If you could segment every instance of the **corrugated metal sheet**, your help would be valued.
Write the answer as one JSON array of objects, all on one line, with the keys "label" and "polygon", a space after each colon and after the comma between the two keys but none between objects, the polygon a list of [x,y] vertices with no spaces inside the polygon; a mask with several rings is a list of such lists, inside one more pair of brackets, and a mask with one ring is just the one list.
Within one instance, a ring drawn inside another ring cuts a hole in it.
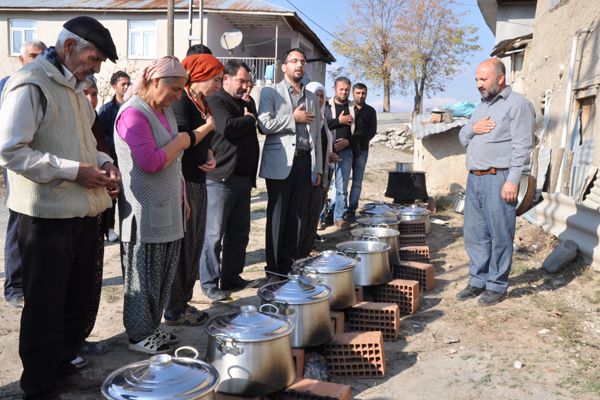
[{"label": "corrugated metal sheet", "polygon": [[438,134],[447,132],[453,128],[461,127],[464,126],[469,119],[467,118],[454,118],[452,122],[448,123],[441,122],[439,123],[431,123],[430,121],[431,113],[418,114],[414,119],[412,128],[414,135],[417,139],[422,139],[430,135]]},{"label": "corrugated metal sheet", "polygon": [[588,261],[592,261],[597,270],[600,265],[600,213],[596,210],[581,204],[576,204],[574,199],[563,194],[557,193],[551,194],[547,193],[543,193],[544,200],[525,215],[526,219],[540,226],[546,231],[558,237],[560,241],[571,240],[575,241],[579,247],[579,251]]},{"label": "corrugated metal sheet", "polygon": [[[0,0],[0,8],[14,9],[33,8],[58,9],[97,9],[110,10],[129,9],[133,10],[138,9],[146,10],[161,9],[167,9],[167,0],[16,0]],[[224,10],[247,11],[288,13],[292,12],[289,10],[262,0],[205,0],[204,6],[206,10]],[[175,0],[175,8],[183,8],[187,9],[189,3],[188,0]],[[198,0],[194,0],[194,5],[198,6]]]}]

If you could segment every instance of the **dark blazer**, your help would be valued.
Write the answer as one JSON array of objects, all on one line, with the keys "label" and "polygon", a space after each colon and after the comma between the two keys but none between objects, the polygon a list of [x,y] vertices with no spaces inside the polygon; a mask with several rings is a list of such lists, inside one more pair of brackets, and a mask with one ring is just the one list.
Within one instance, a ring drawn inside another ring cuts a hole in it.
[{"label": "dark blazer", "polygon": [[259,148],[255,118],[244,115],[244,108],[256,116],[256,108],[253,98],[248,102],[233,97],[222,88],[218,92],[208,98],[208,102],[215,120],[215,130],[210,144],[217,162],[216,169],[207,174],[207,178],[214,181],[226,181],[231,175],[244,176],[250,176],[256,187],[256,175],[259,157]]}]

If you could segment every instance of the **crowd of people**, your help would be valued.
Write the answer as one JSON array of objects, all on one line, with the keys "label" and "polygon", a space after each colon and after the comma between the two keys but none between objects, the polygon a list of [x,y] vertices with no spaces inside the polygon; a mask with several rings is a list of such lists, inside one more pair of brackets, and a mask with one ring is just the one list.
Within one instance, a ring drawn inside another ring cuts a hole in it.
[{"label": "crowd of people", "polygon": [[[197,279],[204,295],[215,302],[227,299],[232,292],[285,278],[295,260],[308,256],[317,236],[318,223],[333,211],[337,227],[344,228],[340,220],[350,221],[357,206],[370,140],[376,132],[376,112],[365,103],[367,87],[357,82],[352,88],[354,101],[349,101],[350,80],[340,77],[335,83],[335,98],[329,103],[324,85],[305,79],[306,56],[300,48],[289,49],[281,59],[282,81],[262,88],[257,103],[251,95],[253,80],[251,67],[236,59],[222,64],[205,45],[192,45],[184,59],[168,56],[154,60],[135,77],[118,70],[109,80],[115,96],[98,108],[98,88],[94,77],[107,59],[115,63],[118,57],[111,33],[98,21],[89,17],[77,17],[65,22],[54,47],[37,41],[24,43],[20,60],[23,67],[0,82],[0,164],[5,170],[6,203],[10,213],[5,246],[5,299],[11,304],[22,309],[19,346],[23,369],[20,383],[27,399],[54,398],[64,382],[78,378],[77,370],[86,364],[85,354],[104,354],[109,350],[105,344],[86,341],[96,322],[102,285],[104,241],[119,242],[124,283],[123,322],[131,351],[150,355],[171,352],[179,339],[160,324],[194,326],[204,323],[209,315],[189,304]],[[263,279],[247,280],[242,277],[250,234],[251,192],[258,176],[266,180],[268,200],[266,224],[266,273]],[[333,179],[336,193],[327,208],[327,195]],[[353,179],[349,202],[347,192],[351,170]],[[259,134],[265,137],[262,155],[259,146]],[[115,214],[119,222],[117,236]]]}]

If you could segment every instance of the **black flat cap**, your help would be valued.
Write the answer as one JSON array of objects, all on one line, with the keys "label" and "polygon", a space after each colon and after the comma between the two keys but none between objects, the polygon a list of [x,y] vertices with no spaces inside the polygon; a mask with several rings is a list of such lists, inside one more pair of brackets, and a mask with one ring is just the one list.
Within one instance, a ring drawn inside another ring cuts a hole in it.
[{"label": "black flat cap", "polygon": [[67,30],[92,43],[110,59],[114,63],[118,58],[115,45],[112,39],[110,32],[98,21],[92,17],[84,16],[69,19],[63,26]]}]

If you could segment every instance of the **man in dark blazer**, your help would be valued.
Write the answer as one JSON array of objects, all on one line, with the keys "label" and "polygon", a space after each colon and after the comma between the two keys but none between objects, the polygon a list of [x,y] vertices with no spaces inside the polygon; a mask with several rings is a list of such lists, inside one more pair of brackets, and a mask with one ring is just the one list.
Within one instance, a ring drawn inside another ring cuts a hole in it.
[{"label": "man in dark blazer", "polygon": [[265,178],[268,192],[266,243],[267,278],[271,281],[277,280],[288,273],[297,254],[300,227],[311,185],[319,185],[322,174],[322,156],[319,123],[319,104],[315,95],[306,90],[302,82],[306,64],[306,57],[302,50],[295,48],[286,52],[282,59],[283,80],[271,87],[264,87],[260,93],[258,122],[261,133],[266,135],[260,166],[259,176]]}]

